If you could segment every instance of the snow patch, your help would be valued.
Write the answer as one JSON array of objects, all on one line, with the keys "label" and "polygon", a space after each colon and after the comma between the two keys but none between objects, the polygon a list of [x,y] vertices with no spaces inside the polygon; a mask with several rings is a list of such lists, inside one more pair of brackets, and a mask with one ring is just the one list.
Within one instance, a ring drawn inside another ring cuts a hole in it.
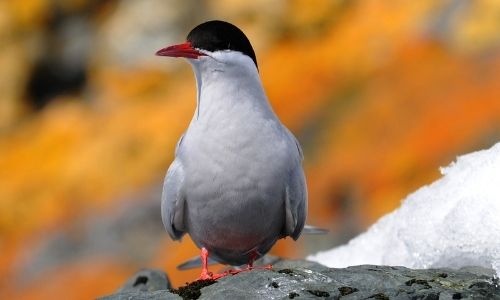
[{"label": "snow patch", "polygon": [[441,168],[442,178],[427,186],[421,188],[407,197],[399,208],[383,217],[368,229],[345,245],[307,257],[309,260],[318,262],[331,267],[344,267],[363,264],[396,265],[414,268],[437,268],[444,267],[457,268],[474,265],[492,268],[500,275],[500,142],[489,149],[472,153],[457,158],[456,162],[445,168]]}]

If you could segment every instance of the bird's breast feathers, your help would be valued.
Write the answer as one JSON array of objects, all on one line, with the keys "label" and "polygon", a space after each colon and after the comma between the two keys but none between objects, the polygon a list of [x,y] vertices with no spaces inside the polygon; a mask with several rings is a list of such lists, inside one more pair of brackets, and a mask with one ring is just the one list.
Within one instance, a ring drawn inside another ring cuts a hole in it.
[{"label": "bird's breast feathers", "polygon": [[[259,187],[267,189],[266,185],[278,182],[277,177],[284,177],[297,160],[296,147],[286,131],[279,122],[272,120],[257,120],[253,122],[235,124],[231,123],[216,123],[209,127],[199,127],[192,124],[183,139],[179,155],[186,171],[186,177],[196,186],[203,186],[208,190],[219,189],[223,186],[225,190],[236,189],[241,191],[254,189]],[[274,188],[281,189],[284,187],[276,186]]]}]

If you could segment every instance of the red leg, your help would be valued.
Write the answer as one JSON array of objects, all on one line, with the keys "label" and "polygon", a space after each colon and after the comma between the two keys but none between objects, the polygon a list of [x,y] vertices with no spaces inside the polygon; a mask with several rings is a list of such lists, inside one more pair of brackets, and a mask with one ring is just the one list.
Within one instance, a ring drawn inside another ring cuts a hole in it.
[{"label": "red leg", "polygon": [[248,261],[247,268],[244,270],[261,269],[265,269],[270,270],[272,269],[272,265],[270,264],[264,266],[258,267],[254,267],[253,265],[257,257],[257,253],[256,251],[252,251],[249,258],[249,263]]},{"label": "red leg", "polygon": [[210,273],[208,270],[208,251],[207,249],[203,247],[201,250],[201,254],[202,268],[201,274],[199,280],[204,280],[213,279],[213,275],[211,271]]},{"label": "red leg", "polygon": [[198,280],[216,280],[223,277],[231,274],[230,272],[226,272],[219,274],[213,274],[212,272],[208,271],[208,259],[209,253],[207,249],[203,247],[202,247],[200,256],[201,256],[202,265],[202,269],[201,274]]},{"label": "red leg", "polygon": [[257,253],[254,251],[253,250],[250,254],[249,261],[247,265],[247,269],[251,270],[252,268],[253,270],[253,264],[257,256]]}]

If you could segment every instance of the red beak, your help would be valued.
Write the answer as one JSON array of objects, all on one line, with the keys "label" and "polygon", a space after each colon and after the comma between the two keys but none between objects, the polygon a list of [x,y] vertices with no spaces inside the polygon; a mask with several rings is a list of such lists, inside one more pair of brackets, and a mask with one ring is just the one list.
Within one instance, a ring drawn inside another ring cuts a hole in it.
[{"label": "red beak", "polygon": [[192,47],[190,42],[184,42],[186,43],[175,45],[169,46],[165,48],[161,49],[156,52],[156,55],[161,56],[178,57],[182,57],[187,58],[196,59],[201,56],[205,56],[207,55],[199,51]]}]

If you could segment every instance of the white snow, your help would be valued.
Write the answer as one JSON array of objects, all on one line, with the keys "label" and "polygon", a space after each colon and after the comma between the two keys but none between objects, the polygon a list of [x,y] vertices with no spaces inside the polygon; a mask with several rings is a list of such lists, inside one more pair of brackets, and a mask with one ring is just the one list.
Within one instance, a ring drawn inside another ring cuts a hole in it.
[{"label": "white snow", "polygon": [[431,184],[423,187],[408,196],[403,202],[401,207],[381,218],[365,232],[356,237],[345,245],[309,256],[308,259],[332,267],[344,267],[363,264],[396,265],[414,268],[433,268],[444,267],[457,268],[474,265],[492,268],[500,275],[500,142],[491,148],[458,157],[456,162],[441,170],[443,177]]}]

